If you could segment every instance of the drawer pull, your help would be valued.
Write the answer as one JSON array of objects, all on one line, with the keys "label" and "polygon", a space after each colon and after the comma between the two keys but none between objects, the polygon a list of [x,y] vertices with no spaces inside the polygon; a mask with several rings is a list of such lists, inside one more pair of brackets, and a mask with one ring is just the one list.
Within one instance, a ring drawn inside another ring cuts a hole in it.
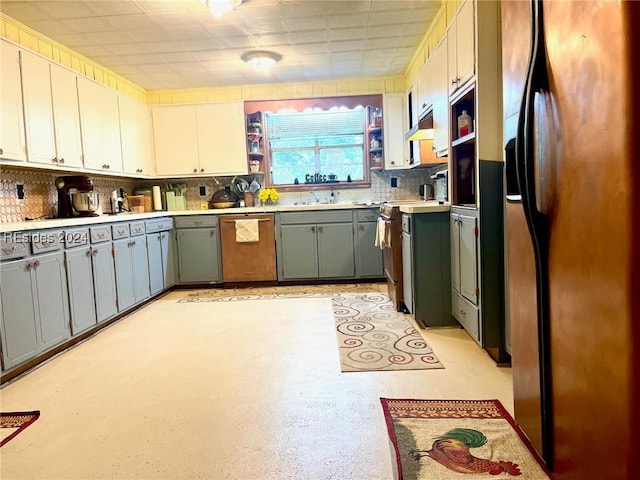
[{"label": "drawer pull", "polygon": [[4,253],[9,254],[15,251],[16,250],[16,246],[15,245],[10,248],[3,247],[2,250]]},{"label": "drawer pull", "polygon": [[123,229],[119,229],[117,230],[119,235],[121,235],[125,233],[125,230]]},{"label": "drawer pull", "polygon": [[466,318],[466,313],[462,308],[459,313],[463,318]]},{"label": "drawer pull", "polygon": [[96,233],[97,237],[101,239],[104,238],[105,234],[103,233]]}]

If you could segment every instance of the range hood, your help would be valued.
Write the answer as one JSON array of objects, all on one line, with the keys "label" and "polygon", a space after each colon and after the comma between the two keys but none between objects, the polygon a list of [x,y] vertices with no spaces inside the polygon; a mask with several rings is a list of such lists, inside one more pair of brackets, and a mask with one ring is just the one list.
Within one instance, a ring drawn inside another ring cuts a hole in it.
[{"label": "range hood", "polygon": [[432,111],[428,111],[424,116],[420,118],[417,124],[413,126],[410,130],[406,132],[404,138],[409,141],[434,140],[433,115]]}]

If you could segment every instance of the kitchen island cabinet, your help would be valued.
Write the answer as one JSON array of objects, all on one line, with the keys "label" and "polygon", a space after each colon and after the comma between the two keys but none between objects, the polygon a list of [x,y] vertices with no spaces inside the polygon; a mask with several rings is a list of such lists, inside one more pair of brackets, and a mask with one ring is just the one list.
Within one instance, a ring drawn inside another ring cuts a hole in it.
[{"label": "kitchen island cabinet", "polygon": [[63,252],[55,252],[2,263],[0,267],[2,282],[0,293],[2,316],[1,332],[2,336],[2,370],[8,370],[63,342],[69,338],[69,314],[67,300],[67,288]]},{"label": "kitchen island cabinet", "polygon": [[176,228],[178,271],[178,282],[182,284],[199,283],[209,283],[213,284],[221,282],[221,260],[218,216],[210,216],[203,218],[177,218],[175,224]]}]

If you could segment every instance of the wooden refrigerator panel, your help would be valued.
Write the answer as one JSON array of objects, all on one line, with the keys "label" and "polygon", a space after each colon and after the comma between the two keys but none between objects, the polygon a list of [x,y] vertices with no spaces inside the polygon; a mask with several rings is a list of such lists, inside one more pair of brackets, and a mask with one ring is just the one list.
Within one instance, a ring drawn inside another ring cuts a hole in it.
[{"label": "wooden refrigerator panel", "polygon": [[[277,280],[275,233],[275,224],[273,214],[252,214],[248,216],[242,215],[224,215],[220,220],[223,282],[242,282],[273,281]],[[235,220],[257,219],[259,223],[259,242],[236,242]]]},{"label": "wooden refrigerator panel", "polygon": [[638,248],[638,215],[637,138],[635,117],[640,111],[639,93],[631,71],[640,61],[635,27],[628,20],[630,11],[638,18],[639,2],[568,2],[544,1],[545,31],[551,97],[539,109],[547,125],[540,142],[544,147],[540,180],[541,205],[550,221],[549,252],[550,331],[555,459],[554,476],[559,480],[597,478],[617,479],[638,478],[631,470],[631,457],[636,456],[635,439],[638,427],[633,400],[640,370],[638,361],[640,342],[632,311],[637,310],[638,286],[631,253]]}]

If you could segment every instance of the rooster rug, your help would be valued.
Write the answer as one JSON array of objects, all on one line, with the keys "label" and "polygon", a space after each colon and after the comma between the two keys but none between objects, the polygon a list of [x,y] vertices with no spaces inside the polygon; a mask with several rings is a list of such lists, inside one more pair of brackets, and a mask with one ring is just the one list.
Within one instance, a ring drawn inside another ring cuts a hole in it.
[{"label": "rooster rug", "polygon": [[467,480],[501,478],[519,478],[529,480],[546,480],[552,478],[522,432],[498,400],[424,400],[390,399],[382,398],[381,401],[395,458],[396,477],[400,480],[443,480],[462,479]]}]

